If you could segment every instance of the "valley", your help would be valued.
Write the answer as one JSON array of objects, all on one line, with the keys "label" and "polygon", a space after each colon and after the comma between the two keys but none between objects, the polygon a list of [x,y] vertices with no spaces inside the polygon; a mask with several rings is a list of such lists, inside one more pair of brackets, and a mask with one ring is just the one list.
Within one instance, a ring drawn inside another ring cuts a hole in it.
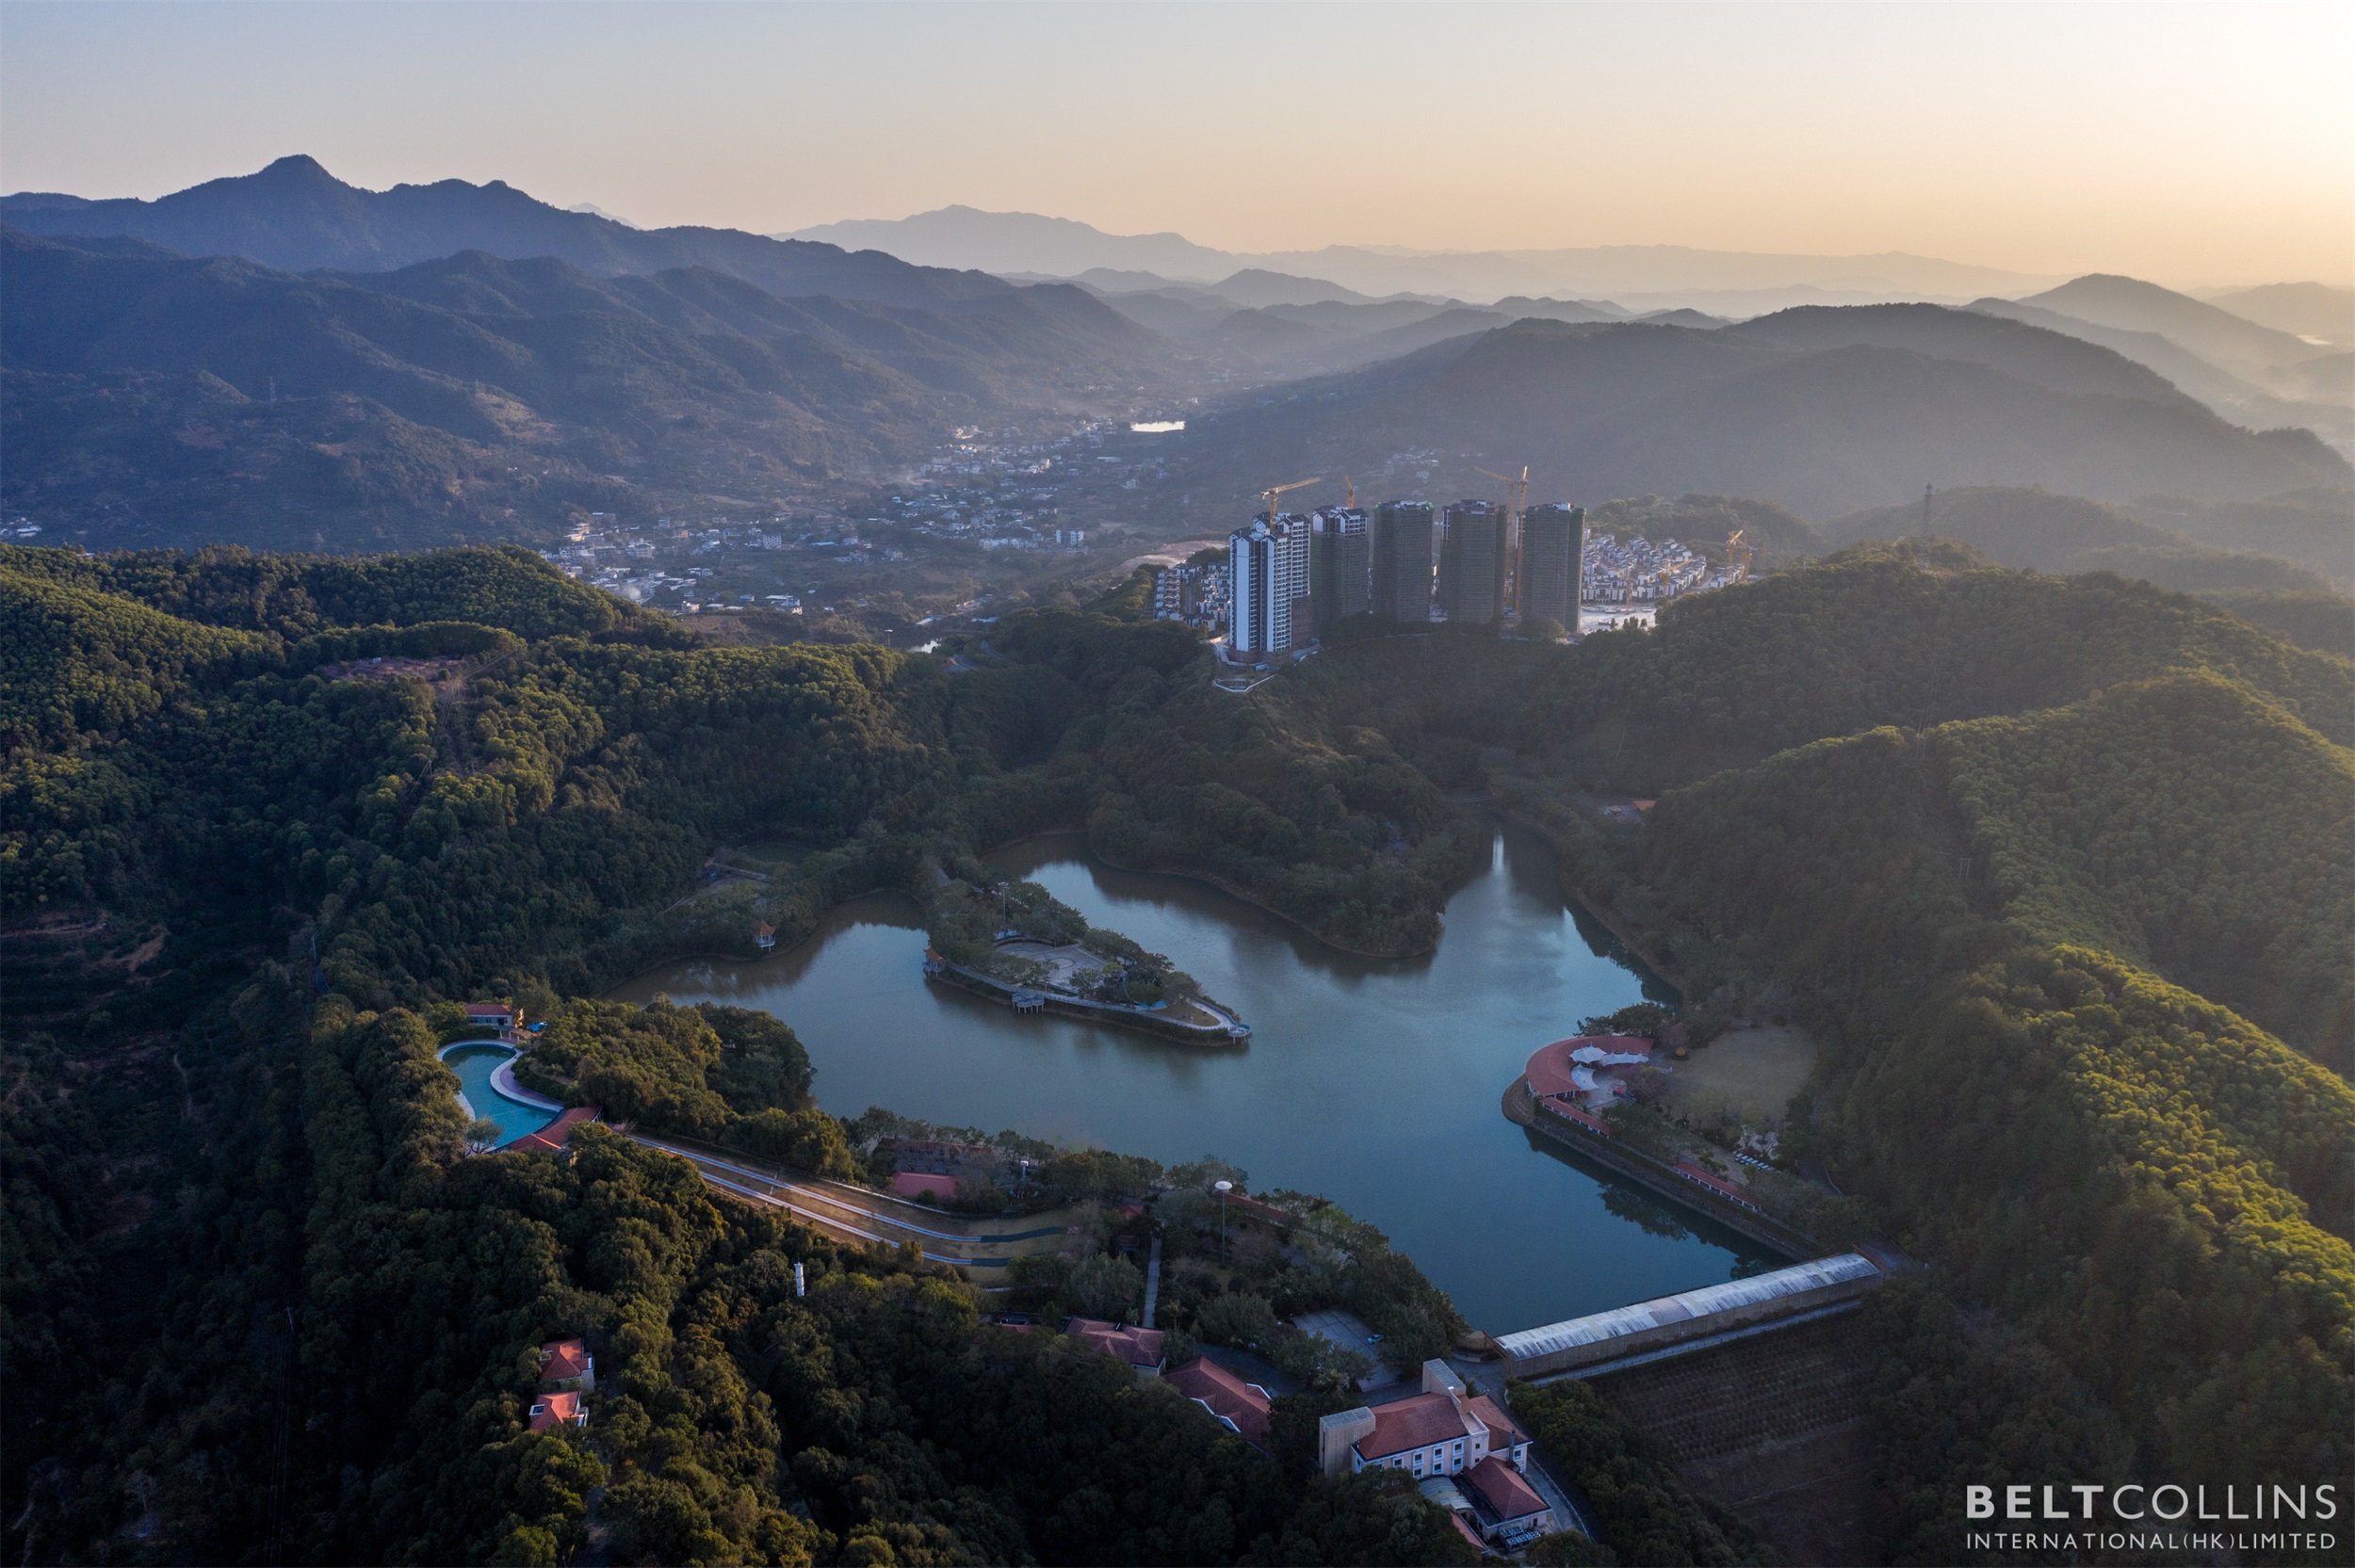
[{"label": "valley", "polygon": [[[799,235],[631,224],[464,179],[368,190],[300,155],[155,198],[0,197],[0,1156],[7,1162],[0,1543],[16,1561],[920,1562],[1556,1563],[1949,1560],[1984,1477],[2217,1487],[2355,1468],[2355,400],[2342,294],[2315,283],[2191,295],[2102,272],[2064,279],[1934,260],[1604,246],[1538,251],[1241,251],[963,209]],[[1580,1379],[1503,1337],[1830,1257],[1871,1280],[1763,1344],[1748,1321]],[[1435,1483],[1475,1427],[1496,1440],[1482,1504]],[[1387,1419],[1446,1410],[1442,1438],[1376,1451]]]}]

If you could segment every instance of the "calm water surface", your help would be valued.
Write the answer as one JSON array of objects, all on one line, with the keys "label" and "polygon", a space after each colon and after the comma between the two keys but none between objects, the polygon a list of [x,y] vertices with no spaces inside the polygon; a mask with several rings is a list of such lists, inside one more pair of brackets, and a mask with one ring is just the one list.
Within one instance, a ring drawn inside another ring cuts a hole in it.
[{"label": "calm water surface", "polygon": [[1173,1163],[1213,1153],[1248,1170],[1252,1187],[1320,1191],[1387,1233],[1484,1329],[1504,1332],[1719,1281],[1770,1257],[1747,1239],[1555,1151],[1502,1117],[1499,1101],[1533,1049],[1573,1031],[1578,1019],[1642,999],[1648,977],[1565,902],[1549,851],[1509,825],[1496,832],[1489,866],[1452,898],[1438,951],[1418,961],[1368,961],[1334,951],[1236,898],[1185,878],[1120,872],[1092,859],[1077,836],[1033,839],[991,858],[997,867],[1038,881],[1090,918],[1166,954],[1254,1027],[1247,1046],[1215,1052],[1064,1019],[1018,1018],[1005,1008],[921,979],[922,935],[914,902],[882,896],[837,907],[810,942],[758,962],[671,964],[616,991],[623,999],[713,1000],[771,1010],[808,1046],[824,1107],[848,1116],[875,1104],[933,1121],[1089,1142]]}]

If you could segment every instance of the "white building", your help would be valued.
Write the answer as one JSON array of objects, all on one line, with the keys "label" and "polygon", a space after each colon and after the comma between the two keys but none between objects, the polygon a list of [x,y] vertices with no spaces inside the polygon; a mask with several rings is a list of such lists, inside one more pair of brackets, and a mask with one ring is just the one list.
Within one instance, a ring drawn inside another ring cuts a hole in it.
[{"label": "white building", "polygon": [[1288,513],[1270,519],[1265,513],[1254,519],[1249,528],[1230,534],[1231,609],[1228,648],[1237,659],[1257,659],[1307,646],[1314,634],[1309,597],[1309,530],[1306,517]]},{"label": "white building", "polygon": [[1526,1468],[1530,1440],[1493,1401],[1485,1395],[1467,1396],[1464,1383],[1441,1360],[1422,1364],[1422,1393],[1374,1408],[1362,1407],[1322,1417],[1319,1429],[1320,1461],[1328,1478],[1378,1466],[1405,1471],[1419,1480],[1434,1476],[1457,1476],[1472,1471],[1492,1455],[1519,1473]]}]

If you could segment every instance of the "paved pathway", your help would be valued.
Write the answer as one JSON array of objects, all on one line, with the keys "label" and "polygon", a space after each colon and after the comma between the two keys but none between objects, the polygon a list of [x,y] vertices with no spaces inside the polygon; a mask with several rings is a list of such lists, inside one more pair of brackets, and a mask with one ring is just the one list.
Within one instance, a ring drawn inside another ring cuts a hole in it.
[{"label": "paved pathway", "polygon": [[1157,1234],[1152,1239],[1147,1267],[1142,1317],[1142,1327],[1153,1328],[1161,1275],[1162,1253],[1162,1239]]}]

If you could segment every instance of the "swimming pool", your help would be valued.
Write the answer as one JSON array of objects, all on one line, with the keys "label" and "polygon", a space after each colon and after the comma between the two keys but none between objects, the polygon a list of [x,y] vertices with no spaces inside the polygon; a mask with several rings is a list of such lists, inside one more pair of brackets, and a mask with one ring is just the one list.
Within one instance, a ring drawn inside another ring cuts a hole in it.
[{"label": "swimming pool", "polygon": [[499,1091],[491,1082],[494,1071],[520,1054],[512,1047],[487,1042],[467,1042],[447,1047],[440,1055],[461,1079],[460,1103],[470,1117],[483,1116],[498,1123],[501,1130],[500,1144],[508,1143],[540,1130],[555,1119],[559,1111],[525,1103]]}]

